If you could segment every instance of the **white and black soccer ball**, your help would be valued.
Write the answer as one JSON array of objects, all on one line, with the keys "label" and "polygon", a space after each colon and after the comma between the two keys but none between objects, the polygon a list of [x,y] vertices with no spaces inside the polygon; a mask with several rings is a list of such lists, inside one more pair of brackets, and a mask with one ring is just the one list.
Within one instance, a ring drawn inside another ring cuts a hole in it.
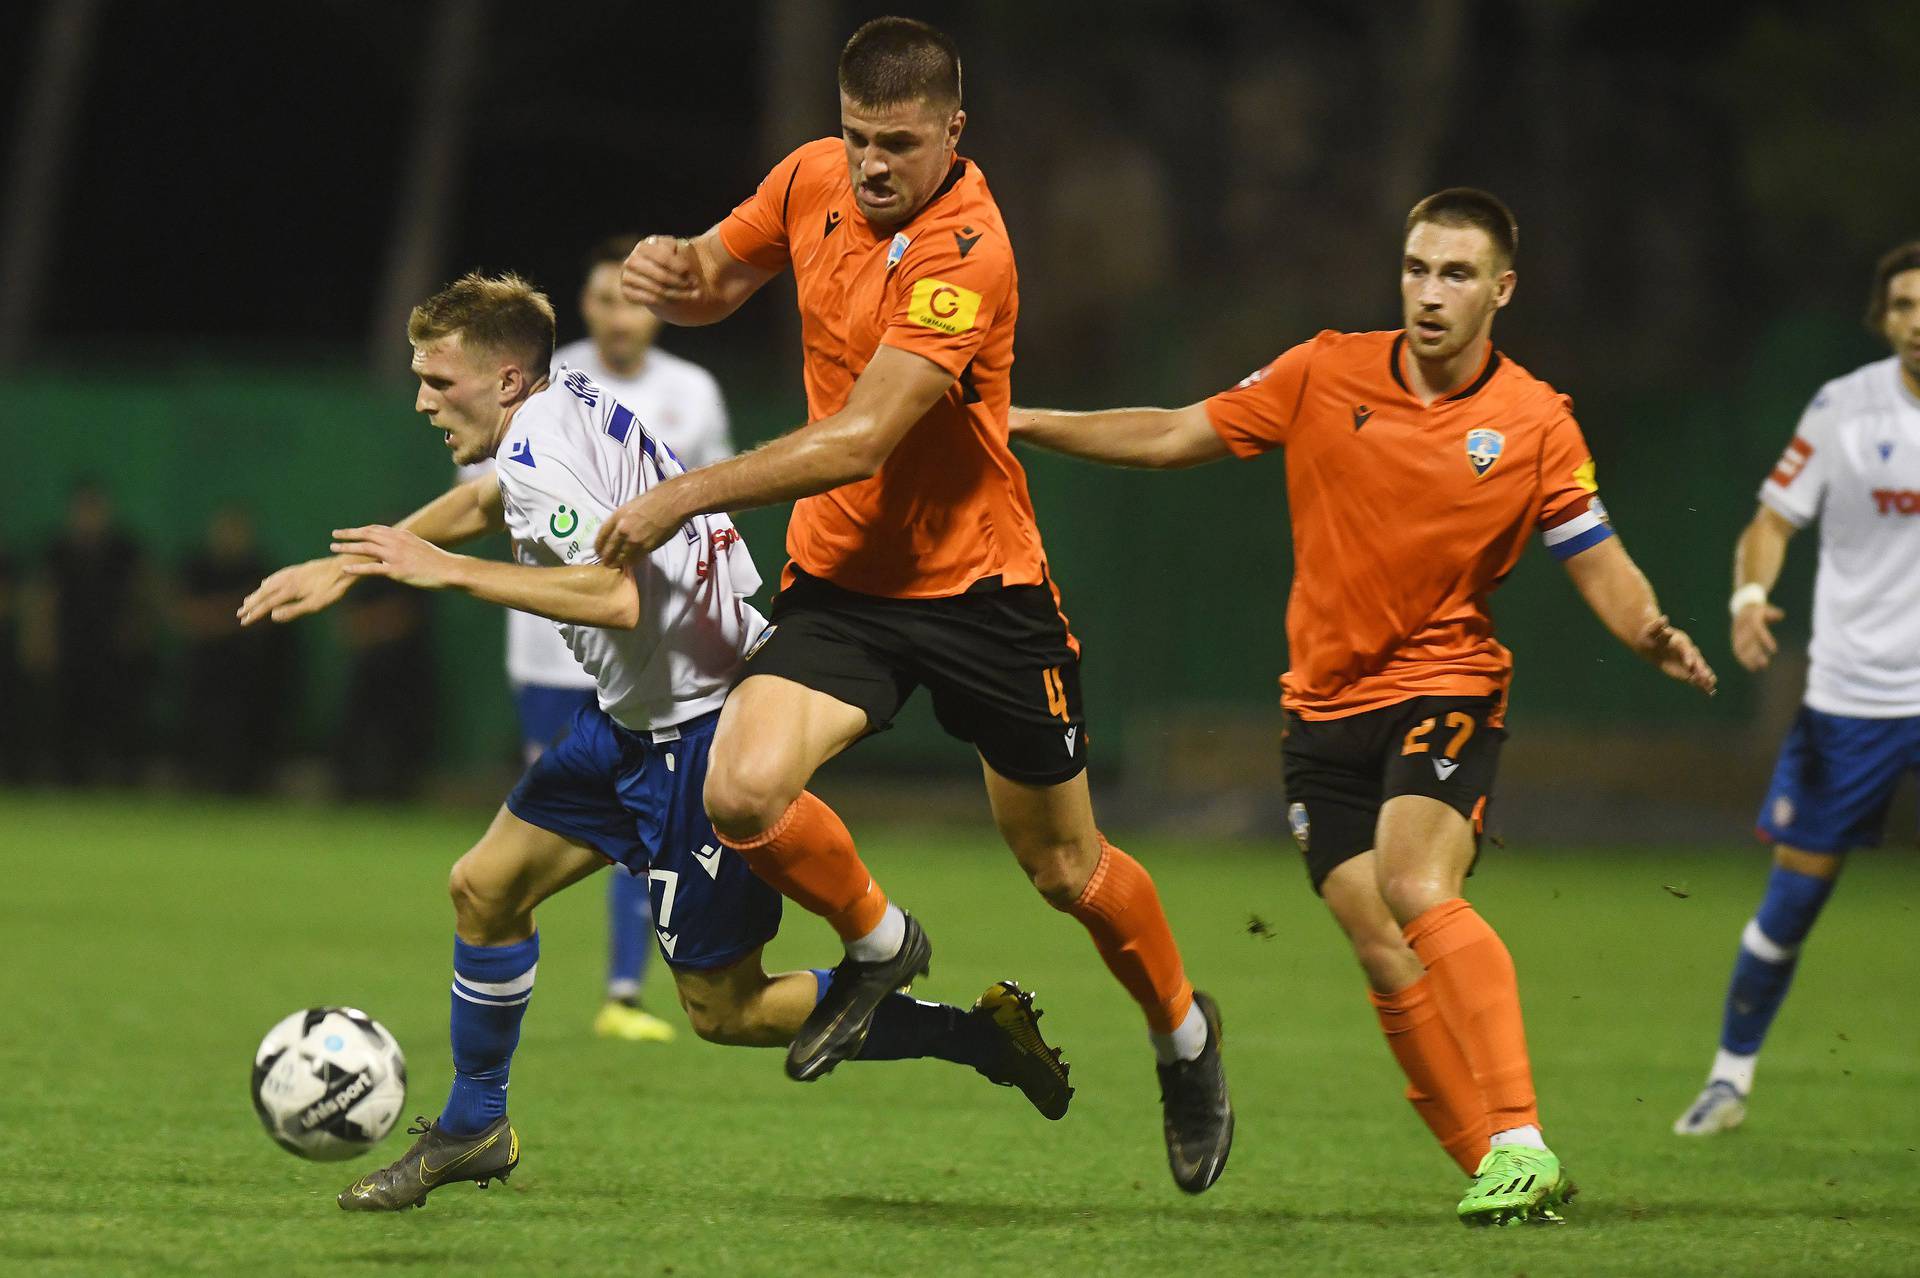
[{"label": "white and black soccer ball", "polygon": [[251,1085],[253,1105],[269,1135],[289,1152],[316,1161],[340,1161],[368,1151],[391,1131],[404,1104],[406,1089],[405,1057],[392,1034],[365,1013],[349,1007],[319,1007],[296,1012],[276,1024],[263,1039],[255,1055]]}]

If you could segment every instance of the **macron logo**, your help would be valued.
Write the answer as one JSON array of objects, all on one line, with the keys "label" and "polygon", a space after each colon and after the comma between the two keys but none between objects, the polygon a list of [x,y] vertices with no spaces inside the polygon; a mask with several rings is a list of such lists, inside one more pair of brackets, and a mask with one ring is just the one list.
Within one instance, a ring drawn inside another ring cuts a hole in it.
[{"label": "macron logo", "polygon": [[1068,729],[1064,734],[1064,739],[1067,753],[1072,756],[1074,752],[1078,731],[1077,726]]},{"label": "macron logo", "polygon": [[710,878],[717,880],[721,850],[709,845],[704,845],[695,851],[694,855],[703,869],[708,873]]},{"label": "macron logo", "polygon": [[1441,758],[1435,758],[1432,763],[1439,779],[1443,781],[1449,779],[1459,766],[1458,761]]},{"label": "macron logo", "polygon": [[530,442],[523,438],[514,442],[509,451],[509,459],[525,465],[530,468],[534,468],[536,464],[531,451]]}]

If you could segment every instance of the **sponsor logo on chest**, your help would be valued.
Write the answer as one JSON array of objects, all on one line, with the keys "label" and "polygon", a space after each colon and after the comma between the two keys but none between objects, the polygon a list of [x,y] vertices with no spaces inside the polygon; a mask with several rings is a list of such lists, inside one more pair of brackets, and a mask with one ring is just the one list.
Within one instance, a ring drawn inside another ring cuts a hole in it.
[{"label": "sponsor logo on chest", "polygon": [[1879,515],[1920,515],[1920,491],[1909,489],[1898,489],[1882,488],[1871,491],[1871,498]]}]

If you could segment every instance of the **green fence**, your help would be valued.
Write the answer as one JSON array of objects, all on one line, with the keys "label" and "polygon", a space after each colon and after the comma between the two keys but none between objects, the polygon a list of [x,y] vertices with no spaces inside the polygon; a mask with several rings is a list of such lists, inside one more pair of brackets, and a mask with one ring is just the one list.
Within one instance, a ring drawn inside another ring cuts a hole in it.
[{"label": "green fence", "polygon": [[[412,413],[408,385],[375,386],[358,377],[206,365],[142,375],[36,374],[0,384],[0,435],[16,485],[1,530],[12,551],[29,559],[54,524],[75,476],[100,476],[163,567],[185,557],[215,506],[236,501],[255,511],[269,556],[282,561],[323,553],[328,529],[342,522],[394,519],[451,478],[439,437]],[[1129,729],[1197,705],[1257,714],[1271,705],[1284,655],[1284,602],[1290,567],[1282,458],[1169,474],[1123,473],[1040,456],[1031,460],[1032,487],[1067,613],[1086,647],[1085,681],[1096,734],[1125,745]],[[1581,393],[1576,404],[1600,464],[1601,486],[1619,528],[1679,623],[1693,629],[1723,673],[1731,673],[1724,631],[1729,547],[1752,510],[1753,491],[1815,385],[1874,354],[1842,321],[1816,318],[1780,325],[1743,368],[1704,371],[1688,395]],[[1561,571],[1535,550],[1495,598],[1501,633],[1518,655],[1515,716],[1533,721],[1669,727],[1744,720],[1751,707],[1744,679],[1728,678],[1711,704],[1638,668],[1587,615]],[[441,755],[448,764],[506,755],[513,737],[501,671],[502,626],[492,610],[462,598],[436,599],[436,641],[441,653]],[[328,619],[301,623],[306,678],[303,704],[290,708],[307,743],[323,740],[344,668]],[[907,717],[885,750],[859,752],[868,766],[911,768],[960,759],[939,737],[924,709]],[[753,442],[788,426],[795,396],[734,391],[738,437]],[[784,510],[747,512],[739,521],[769,581],[779,566]],[[1795,553],[1782,598],[1803,618],[1811,554]],[[1172,389],[1168,402],[1190,400],[1208,387]]]}]

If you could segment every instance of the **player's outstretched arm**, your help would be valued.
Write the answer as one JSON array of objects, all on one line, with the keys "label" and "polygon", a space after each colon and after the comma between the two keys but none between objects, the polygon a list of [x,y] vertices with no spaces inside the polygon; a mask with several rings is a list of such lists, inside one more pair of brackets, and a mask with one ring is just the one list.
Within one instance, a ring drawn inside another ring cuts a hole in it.
[{"label": "player's outstretched arm", "polygon": [[331,550],[351,559],[342,570],[351,577],[380,576],[425,590],[457,589],[484,601],[574,624],[612,629],[630,629],[638,624],[640,609],[638,589],[628,572],[595,564],[555,567],[533,567],[452,554],[403,529],[377,525],[335,531]]},{"label": "player's outstretched arm", "polygon": [[1564,565],[1587,604],[1616,638],[1671,677],[1687,683],[1710,695],[1717,688],[1717,677],[1688,635],[1672,626],[1668,617],[1663,614],[1649,582],[1616,537],[1610,537],[1566,560]]},{"label": "player's outstretched arm", "polygon": [[1797,529],[1794,524],[1763,503],[1736,544],[1733,569],[1734,591],[1730,600],[1732,649],[1738,662],[1751,673],[1765,668],[1777,651],[1777,644],[1770,627],[1784,618],[1785,612],[1770,602],[1767,596],[1779,577],[1789,540]]},{"label": "player's outstretched arm", "polygon": [[1014,407],[1009,414],[1010,435],[1016,439],[1071,456],[1122,466],[1159,469],[1188,467],[1230,456],[1229,449],[1210,421],[1203,402],[1176,409],[1135,408],[1088,412],[1068,412]]},{"label": "player's outstretched arm", "polygon": [[598,532],[594,549],[603,564],[628,564],[658,547],[687,520],[699,514],[736,511],[812,495],[873,476],[903,437],[953,387],[955,376],[929,358],[882,344],[857,380],[842,410],[791,432],[741,456],[707,465],[655,486],[615,511]]},{"label": "player's outstretched arm", "polygon": [[[242,603],[236,614],[244,627],[265,620],[284,623],[326,609],[344,595],[357,578],[348,571],[351,561],[336,555],[295,564],[269,575]],[[456,545],[504,528],[504,513],[497,477],[492,472],[450,488],[397,525],[438,546]]]},{"label": "player's outstretched arm", "polygon": [[738,260],[722,245],[716,227],[693,239],[656,235],[647,237],[638,243],[622,267],[621,285],[626,300],[646,306],[666,322],[682,326],[708,325],[726,318],[775,274]]}]

